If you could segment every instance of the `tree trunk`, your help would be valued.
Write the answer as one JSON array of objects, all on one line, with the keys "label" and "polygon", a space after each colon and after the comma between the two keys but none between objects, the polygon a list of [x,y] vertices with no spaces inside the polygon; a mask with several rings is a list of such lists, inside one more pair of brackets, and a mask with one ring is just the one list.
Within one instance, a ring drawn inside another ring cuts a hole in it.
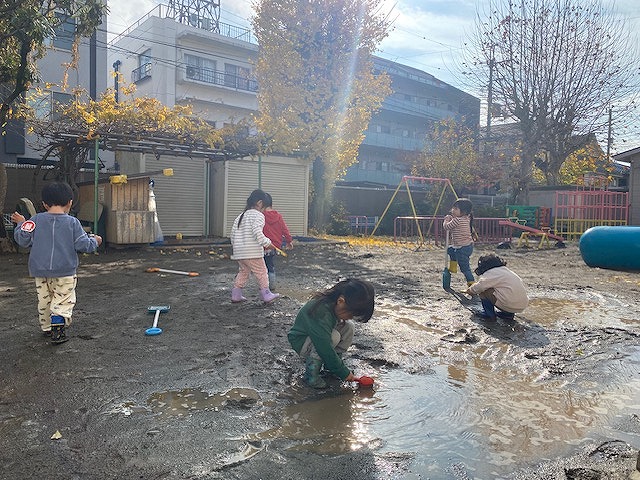
[{"label": "tree trunk", "polygon": [[[4,212],[4,207],[6,199],[7,187],[7,176],[6,167],[4,163],[0,162],[0,214]],[[3,220],[0,224],[0,238],[7,238],[7,233],[4,224]]]},{"label": "tree trunk", "polygon": [[[7,175],[5,163],[0,162],[0,213],[4,213],[4,207],[6,199],[7,185]],[[0,254],[8,253],[16,251],[11,239],[9,239],[4,225],[4,221],[0,221]]]},{"label": "tree trunk", "polygon": [[524,205],[528,205],[529,197],[529,191],[531,174],[533,162],[533,155],[529,152],[523,150],[521,159],[520,170],[518,174],[514,199],[517,204]]},{"label": "tree trunk", "polygon": [[313,170],[312,177],[314,189],[310,207],[310,224],[316,231],[320,232],[324,231],[326,223],[327,201],[325,171],[324,164],[322,158],[318,157],[313,161]]}]

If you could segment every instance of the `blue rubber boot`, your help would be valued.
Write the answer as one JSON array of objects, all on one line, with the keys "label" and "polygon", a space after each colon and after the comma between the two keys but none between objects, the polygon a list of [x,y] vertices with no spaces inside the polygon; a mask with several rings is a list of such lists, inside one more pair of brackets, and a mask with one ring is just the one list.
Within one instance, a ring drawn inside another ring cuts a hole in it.
[{"label": "blue rubber boot", "polygon": [[63,316],[57,315],[51,315],[51,344],[58,344],[66,342],[68,340],[66,336],[65,329],[65,321]]}]

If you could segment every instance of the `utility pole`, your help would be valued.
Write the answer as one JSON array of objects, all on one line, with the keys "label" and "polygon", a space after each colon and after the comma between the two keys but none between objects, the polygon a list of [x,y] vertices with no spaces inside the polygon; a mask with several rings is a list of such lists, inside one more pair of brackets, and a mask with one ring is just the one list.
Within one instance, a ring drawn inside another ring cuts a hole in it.
[{"label": "utility pole", "polygon": [[114,84],[115,98],[115,102],[118,103],[119,101],[119,81],[120,73],[119,68],[121,64],[121,60],[117,60],[113,63],[114,73]]},{"label": "utility pole", "polygon": [[607,146],[607,150],[606,154],[607,156],[607,160],[610,161],[611,159],[612,134],[612,108],[609,108],[608,121],[608,127]]},{"label": "utility pole", "polygon": [[485,144],[490,143],[491,133],[492,107],[492,102],[493,90],[492,86],[493,82],[493,73],[495,61],[494,56],[494,46],[492,45],[490,50],[489,69],[488,87],[487,96],[487,116],[486,135]]}]

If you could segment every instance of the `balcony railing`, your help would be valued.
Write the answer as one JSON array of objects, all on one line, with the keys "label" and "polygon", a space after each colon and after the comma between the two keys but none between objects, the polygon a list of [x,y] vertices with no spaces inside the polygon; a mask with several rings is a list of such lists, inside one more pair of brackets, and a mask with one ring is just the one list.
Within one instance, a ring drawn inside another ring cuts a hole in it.
[{"label": "balcony railing", "polygon": [[160,4],[155,6],[152,10],[131,25],[125,30],[108,43],[112,46],[121,39],[128,36],[145,21],[151,17],[170,18],[178,22],[187,24],[225,36],[257,45],[257,41],[253,35],[251,30],[243,27],[219,22],[211,22],[207,19],[198,17],[194,18],[190,17],[186,21],[180,22],[180,12],[176,12],[175,7],[168,5]]},{"label": "balcony railing", "polygon": [[424,147],[424,142],[420,139],[415,139],[392,134],[367,131],[365,133],[365,138],[362,144],[380,147],[384,147],[393,149],[397,149],[409,151],[421,151]]},{"label": "balcony railing", "polygon": [[131,79],[134,84],[142,80],[147,78],[151,78],[151,74],[152,64],[150,63],[146,63],[133,70],[131,74]]},{"label": "balcony railing", "polygon": [[187,79],[215,85],[223,86],[239,90],[254,92],[258,91],[258,85],[255,80],[232,74],[212,69],[188,65],[185,70]]}]

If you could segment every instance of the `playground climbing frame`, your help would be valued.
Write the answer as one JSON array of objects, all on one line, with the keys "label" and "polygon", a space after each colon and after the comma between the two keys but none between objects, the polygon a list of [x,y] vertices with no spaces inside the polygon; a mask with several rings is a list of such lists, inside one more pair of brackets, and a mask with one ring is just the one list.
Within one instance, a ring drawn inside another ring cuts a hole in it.
[{"label": "playground climbing frame", "polygon": [[622,226],[627,225],[629,213],[629,192],[616,192],[605,190],[578,190],[557,192],[554,211],[555,215],[554,229],[556,234],[562,236],[568,240],[576,240],[588,229],[595,226]]}]

